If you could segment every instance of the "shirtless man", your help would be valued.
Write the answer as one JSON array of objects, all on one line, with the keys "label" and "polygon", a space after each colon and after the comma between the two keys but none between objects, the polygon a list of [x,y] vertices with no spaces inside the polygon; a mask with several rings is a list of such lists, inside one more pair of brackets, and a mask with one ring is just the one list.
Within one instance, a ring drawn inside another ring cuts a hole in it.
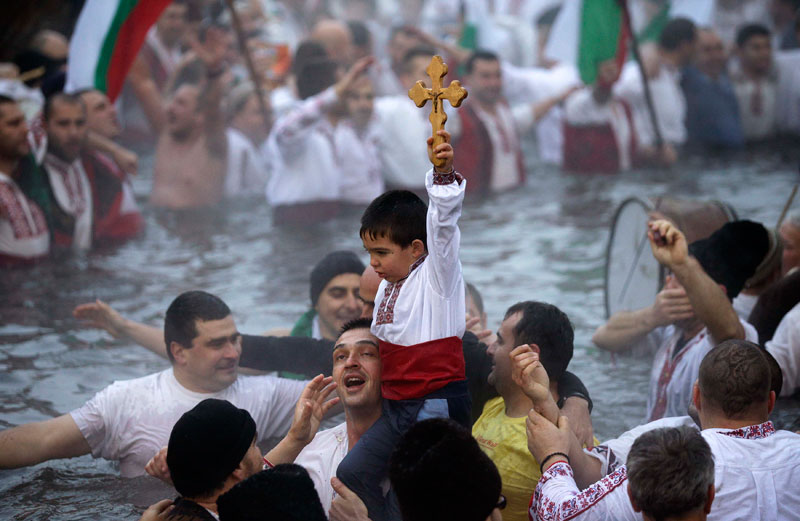
[{"label": "shirtless man", "polygon": [[218,202],[223,195],[227,150],[224,119],[220,111],[221,77],[225,71],[224,58],[228,47],[227,34],[216,28],[208,28],[204,43],[192,42],[193,50],[204,67],[206,79],[201,85],[177,80],[166,108],[166,126],[159,136],[154,169],[154,180],[151,202],[154,206],[176,209],[194,208],[212,205]]}]

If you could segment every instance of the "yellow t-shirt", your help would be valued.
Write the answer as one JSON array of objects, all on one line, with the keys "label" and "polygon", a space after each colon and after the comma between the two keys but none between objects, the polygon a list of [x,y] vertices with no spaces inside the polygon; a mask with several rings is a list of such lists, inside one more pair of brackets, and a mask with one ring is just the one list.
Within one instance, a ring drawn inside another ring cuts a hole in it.
[{"label": "yellow t-shirt", "polygon": [[473,426],[472,433],[482,449],[494,462],[502,478],[502,492],[508,503],[502,514],[504,521],[528,521],[528,509],[533,492],[541,475],[538,463],[533,457],[528,449],[525,421],[526,417],[513,418],[506,416],[504,401],[500,396],[486,403],[482,414]]}]

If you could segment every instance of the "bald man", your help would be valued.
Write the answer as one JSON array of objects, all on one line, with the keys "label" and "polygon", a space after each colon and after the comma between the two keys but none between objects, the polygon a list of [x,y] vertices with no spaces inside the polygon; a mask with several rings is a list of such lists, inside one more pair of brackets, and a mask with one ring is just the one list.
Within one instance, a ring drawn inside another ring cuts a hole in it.
[{"label": "bald man", "polygon": [[319,43],[323,46],[329,58],[334,61],[346,67],[352,64],[355,50],[353,45],[351,33],[346,24],[335,20],[326,19],[318,22],[311,31],[310,39]]}]

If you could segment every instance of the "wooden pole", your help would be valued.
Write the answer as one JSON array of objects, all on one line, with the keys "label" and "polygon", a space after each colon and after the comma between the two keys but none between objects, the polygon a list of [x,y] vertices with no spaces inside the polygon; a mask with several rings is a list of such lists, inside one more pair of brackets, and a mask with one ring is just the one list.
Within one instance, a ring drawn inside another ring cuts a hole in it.
[{"label": "wooden pole", "polygon": [[619,0],[623,11],[623,22],[631,39],[631,46],[633,55],[636,62],[642,79],[646,103],[654,131],[656,143],[659,151],[664,143],[661,133],[653,103],[648,79],[646,75],[635,34],[633,31],[627,0]]},{"label": "wooden pole", "polygon": [[264,120],[264,125],[268,134],[270,130],[270,112],[264,100],[261,81],[255,69],[242,28],[240,19],[234,5],[234,0],[225,0],[231,14],[233,27],[236,34],[238,46],[244,58],[247,69],[255,88],[258,104]]}]

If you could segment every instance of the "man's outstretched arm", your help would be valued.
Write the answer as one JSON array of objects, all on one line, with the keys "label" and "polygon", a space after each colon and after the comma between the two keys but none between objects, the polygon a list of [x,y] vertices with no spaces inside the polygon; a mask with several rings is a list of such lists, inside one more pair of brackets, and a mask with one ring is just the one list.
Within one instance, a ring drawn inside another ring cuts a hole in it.
[{"label": "man's outstretched arm", "polygon": [[70,414],[65,414],[56,418],[44,421],[31,423],[8,429],[0,432],[0,468],[7,469],[29,466],[53,459],[77,457],[91,452],[91,448]]},{"label": "man's outstretched arm", "polygon": [[165,358],[167,357],[163,330],[152,326],[126,319],[109,305],[101,300],[97,300],[93,303],[80,304],[73,311],[73,315],[77,318],[84,321],[91,327],[105,330],[115,338],[128,339]]}]

